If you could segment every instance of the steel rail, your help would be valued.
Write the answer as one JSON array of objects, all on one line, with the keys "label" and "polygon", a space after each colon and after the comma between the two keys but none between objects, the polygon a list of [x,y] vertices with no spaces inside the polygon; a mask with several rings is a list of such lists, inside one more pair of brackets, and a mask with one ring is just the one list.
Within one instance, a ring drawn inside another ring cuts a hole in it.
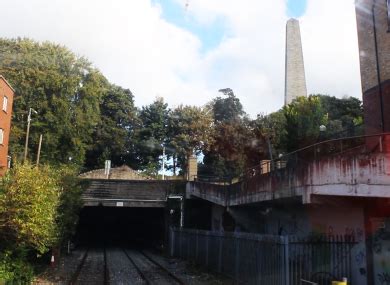
[{"label": "steel rail", "polygon": [[[150,262],[159,268],[163,272],[172,279],[178,284],[183,285],[185,284],[181,279],[176,276],[170,271],[152,258],[146,254],[141,250],[135,250],[139,253]],[[139,274],[142,279],[148,284],[152,284],[156,283],[152,281],[148,278],[146,276],[140,268],[136,263],[133,258],[130,257],[130,256],[125,249],[122,249],[127,257]]]},{"label": "steel rail", "polygon": [[139,250],[140,253],[151,262],[168,274],[171,278],[175,280],[178,284],[182,284],[184,285],[185,283],[175,275],[173,273],[158,262],[153,259],[141,250]]},{"label": "steel rail", "polygon": [[69,283],[69,285],[77,284],[76,283],[76,282],[84,265],[86,259],[88,255],[89,248],[87,248],[80,262],[77,267],[75,272],[72,277]]},{"label": "steel rail", "polygon": [[104,285],[108,285],[109,283],[109,273],[107,265],[107,258],[106,249],[105,245],[103,249],[104,253]]},{"label": "steel rail", "polygon": [[151,283],[148,278],[147,278],[143,272],[136,263],[130,256],[125,249],[122,249],[124,253],[128,259],[134,267],[143,281],[145,281],[145,283],[149,285],[150,283],[151,285]]}]

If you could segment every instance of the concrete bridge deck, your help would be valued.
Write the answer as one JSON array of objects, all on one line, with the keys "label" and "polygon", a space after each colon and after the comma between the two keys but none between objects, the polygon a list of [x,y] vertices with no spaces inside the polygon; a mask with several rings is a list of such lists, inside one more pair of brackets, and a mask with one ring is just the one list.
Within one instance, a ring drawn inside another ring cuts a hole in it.
[{"label": "concrete bridge deck", "polygon": [[[390,198],[390,134],[380,134],[382,135],[342,139],[323,142],[297,151],[282,158],[282,162],[274,162],[280,166],[267,173],[260,172],[265,168],[260,166],[249,170],[242,178],[240,182],[224,185],[195,181],[187,182],[186,191],[187,198],[196,197],[223,206],[236,206],[287,198],[299,198],[304,203],[311,203],[316,197],[325,195],[334,196],[384,198]],[[87,179],[90,184],[82,196],[85,206],[148,207],[165,207],[169,196],[177,194],[175,185],[183,181],[140,180],[100,179]],[[185,194],[183,189],[181,195]]]},{"label": "concrete bridge deck", "polygon": [[[267,173],[261,173],[261,167],[254,168],[246,174],[240,182],[229,185],[220,185],[195,181],[187,183],[187,195],[200,198],[222,206],[236,206],[285,198],[297,197],[302,199],[302,203],[311,203],[314,197],[322,195],[364,197],[375,197],[390,198],[390,133],[382,135],[344,139],[325,142],[304,149],[285,157],[286,167],[280,168]],[[375,147],[367,149],[367,141]],[[344,147],[350,146],[346,151],[340,143],[344,143]],[[351,144],[352,139],[359,144]]]}]

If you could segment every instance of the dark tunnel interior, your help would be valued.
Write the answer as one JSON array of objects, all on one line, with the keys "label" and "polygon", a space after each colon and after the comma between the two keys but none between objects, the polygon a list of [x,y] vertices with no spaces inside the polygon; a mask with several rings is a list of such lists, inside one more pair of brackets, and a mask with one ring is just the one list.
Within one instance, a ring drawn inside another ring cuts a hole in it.
[{"label": "dark tunnel interior", "polygon": [[118,207],[108,207],[98,206],[96,207],[84,207],[81,211],[75,239],[75,243],[79,245],[105,244],[106,245],[135,245],[140,246],[144,245],[153,246],[162,246],[166,234],[165,219],[165,208],[140,208]]}]

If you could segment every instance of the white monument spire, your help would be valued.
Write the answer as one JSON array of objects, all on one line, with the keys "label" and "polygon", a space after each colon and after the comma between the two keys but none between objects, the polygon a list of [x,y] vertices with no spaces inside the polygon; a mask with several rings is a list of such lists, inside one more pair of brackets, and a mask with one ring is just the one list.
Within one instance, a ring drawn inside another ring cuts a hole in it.
[{"label": "white monument spire", "polygon": [[286,26],[286,41],[285,64],[285,105],[291,103],[293,99],[302,96],[307,96],[306,82],[305,77],[304,64],[300,32],[299,21],[295,19],[288,19]]}]

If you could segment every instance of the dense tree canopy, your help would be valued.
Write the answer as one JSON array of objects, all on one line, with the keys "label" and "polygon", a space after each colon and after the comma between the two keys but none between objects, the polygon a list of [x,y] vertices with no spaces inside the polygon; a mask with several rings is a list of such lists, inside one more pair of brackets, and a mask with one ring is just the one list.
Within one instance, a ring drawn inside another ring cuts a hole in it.
[{"label": "dense tree canopy", "polygon": [[169,139],[168,137],[170,109],[168,108],[168,104],[164,102],[163,98],[157,98],[154,102],[149,105],[142,107],[138,114],[139,124],[134,138],[137,161],[140,168],[148,169],[149,172],[153,173],[157,173],[160,166],[160,162],[159,158],[162,153],[163,147],[168,143]]},{"label": "dense tree canopy", "polygon": [[264,151],[262,144],[261,135],[247,116],[243,109],[241,102],[230,88],[218,90],[227,97],[216,97],[210,104],[213,111],[214,128],[213,137],[209,145],[208,149],[204,150],[204,163],[201,167],[200,172],[205,175],[209,175],[214,176],[230,178],[240,176],[245,168],[259,163]]},{"label": "dense tree canopy", "polygon": [[170,122],[171,137],[170,146],[172,147],[175,154],[174,156],[177,160],[176,165],[180,167],[184,170],[186,165],[186,159],[194,153],[199,154],[202,152],[206,151],[213,139],[213,119],[211,110],[206,107],[205,108],[192,106],[186,106],[180,105],[172,111]]},{"label": "dense tree canopy", "polygon": [[130,90],[114,85],[108,85],[105,89],[103,93],[99,108],[100,110],[100,120],[94,128],[94,132],[92,134],[93,142],[87,152],[86,157],[86,164],[87,168],[93,168],[104,165],[104,160],[111,160],[113,165],[119,165],[126,164],[134,165],[134,157],[132,151],[132,140],[137,120],[136,109],[134,105],[133,96]]},{"label": "dense tree canopy", "polygon": [[[265,137],[269,139],[272,151],[274,155],[288,152],[327,139],[363,134],[360,127],[363,121],[363,110],[361,100],[352,97],[338,98],[319,94],[306,97],[301,97],[296,99],[290,104],[276,112],[266,115],[259,115],[255,123]],[[326,127],[325,131],[321,132],[319,127],[322,125]]]},{"label": "dense tree canopy", "polygon": [[360,134],[361,129],[356,129],[356,126],[359,126],[363,124],[363,108],[362,103],[359,99],[352,97],[345,97],[340,99],[333,96],[318,95],[322,106],[326,113],[328,123],[327,128],[327,135],[330,139],[332,137],[349,136],[356,135]]},{"label": "dense tree canopy", "polygon": [[283,108],[283,112],[286,119],[286,124],[285,126],[287,135],[284,138],[286,149],[289,152],[314,143],[318,141],[320,132],[319,127],[327,124],[327,120],[325,111],[321,104],[320,99],[316,96],[310,96],[308,97],[300,97],[296,99],[291,103]]},{"label": "dense tree canopy", "polygon": [[211,103],[214,115],[214,121],[217,123],[236,121],[242,118],[245,114],[243,107],[239,99],[235,95],[232,89],[228,88],[218,90],[226,97],[218,97],[214,99]]},{"label": "dense tree canopy", "polygon": [[14,114],[11,136],[11,154],[16,155],[21,155],[24,142],[28,108],[33,108],[39,113],[32,116],[30,154],[35,153],[39,135],[44,134],[44,142],[42,150],[42,161],[66,162],[71,156],[76,163],[83,164],[85,153],[93,142],[92,137],[94,129],[100,120],[100,113],[99,104],[107,83],[104,77],[85,59],[75,55],[65,47],[49,43],[39,43],[26,39],[8,40],[0,39],[0,74],[6,77],[15,89]]}]

